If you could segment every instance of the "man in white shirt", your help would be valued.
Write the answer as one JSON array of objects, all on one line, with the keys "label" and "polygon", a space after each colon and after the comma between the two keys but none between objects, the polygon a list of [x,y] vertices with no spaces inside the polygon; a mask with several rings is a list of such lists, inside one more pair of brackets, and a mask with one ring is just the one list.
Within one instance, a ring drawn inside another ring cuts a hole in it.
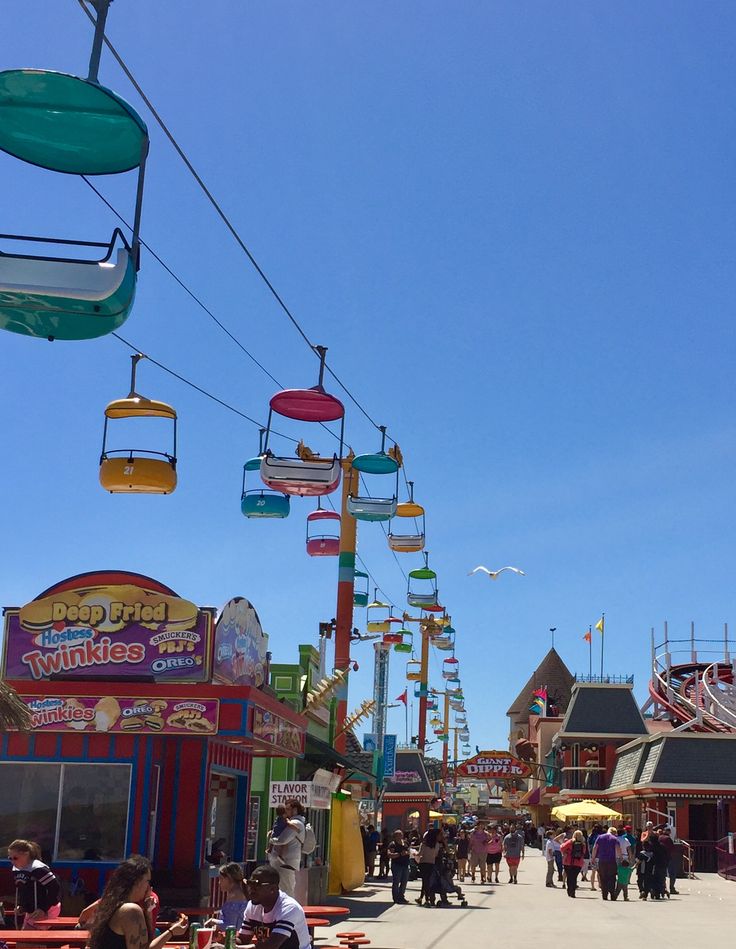
[{"label": "man in white shirt", "polygon": [[547,862],[546,882],[546,886],[552,888],[556,888],[553,881],[555,869],[555,857],[554,859],[555,850],[552,830],[546,832],[543,850],[544,856]]},{"label": "man in white shirt", "polygon": [[259,949],[310,949],[311,941],[304,912],[301,906],[296,900],[279,890],[279,873],[274,868],[262,865],[255,869],[248,880],[248,891],[249,901],[246,907],[238,941],[250,944],[257,940]]}]

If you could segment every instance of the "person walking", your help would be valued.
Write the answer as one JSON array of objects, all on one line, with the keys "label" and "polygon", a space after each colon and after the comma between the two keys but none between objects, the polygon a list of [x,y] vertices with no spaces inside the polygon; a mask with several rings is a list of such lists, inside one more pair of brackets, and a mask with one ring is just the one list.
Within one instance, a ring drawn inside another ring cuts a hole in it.
[{"label": "person walking", "polygon": [[561,843],[561,847],[568,897],[574,898],[576,894],[578,876],[585,862],[586,856],[586,847],[582,832],[577,828],[571,838]]},{"label": "person walking", "polygon": [[372,879],[375,873],[375,866],[377,853],[380,842],[380,835],[376,830],[374,824],[369,824],[367,827],[366,837],[364,839],[365,867],[365,871],[367,879]]},{"label": "person walking", "polygon": [[420,845],[417,863],[421,879],[421,888],[419,897],[414,901],[421,906],[423,901],[428,905],[433,905],[430,896],[430,882],[440,848],[444,843],[441,832],[435,829],[429,829],[424,835]]},{"label": "person walking", "polygon": [[464,881],[467,873],[468,858],[469,850],[469,836],[467,830],[461,830],[458,835],[456,847],[457,873],[459,881]]},{"label": "person walking", "polygon": [[471,882],[476,882],[476,870],[479,870],[481,884],[486,882],[486,867],[487,845],[489,838],[489,834],[485,831],[485,824],[479,823],[470,836],[469,841],[469,849]]},{"label": "person walking", "polygon": [[554,859],[555,850],[552,830],[548,830],[546,833],[543,852],[547,865],[545,886],[549,888],[557,888],[554,882],[555,866],[555,857]]},{"label": "person walking", "polygon": [[672,839],[671,830],[669,826],[665,826],[662,832],[659,836],[659,842],[666,852],[668,861],[667,870],[667,876],[669,880],[669,894],[679,895],[676,888],[677,870],[678,870],[675,849],[675,845]]},{"label": "person walking", "polygon": [[290,897],[294,896],[296,885],[296,875],[301,865],[302,849],[306,836],[306,824],[305,809],[301,802],[294,798],[285,802],[284,806],[286,810],[286,828],[279,834],[278,838],[271,838],[274,846],[268,856],[269,863],[279,874],[279,887],[281,891]]},{"label": "person walking", "polygon": [[392,836],[387,827],[383,826],[381,832],[381,837],[379,849],[379,866],[378,879],[387,879],[389,874],[390,860],[388,849],[392,839]]},{"label": "person walking", "polygon": [[603,900],[616,899],[616,883],[617,859],[620,852],[620,848],[616,828],[611,825],[607,833],[599,835],[596,840],[593,851],[593,859],[597,860],[598,872],[600,880],[600,886]]},{"label": "person walking", "polygon": [[[486,848],[486,859],[487,881],[492,882],[499,883],[499,872],[503,848],[503,838],[496,824],[490,833]],[[491,879],[495,874],[495,880]]]},{"label": "person walking", "polygon": [[598,868],[597,861],[593,857],[593,853],[596,840],[603,832],[601,825],[595,824],[592,829],[588,839],[588,847],[590,855],[590,875],[591,891],[596,891],[595,883],[598,879]]},{"label": "person walking", "polygon": [[558,882],[564,882],[563,871],[564,873],[563,861],[561,849],[562,842],[569,838],[565,830],[561,833],[553,836],[552,840],[553,844],[553,851],[554,861],[558,877]]},{"label": "person walking", "polygon": [[628,860],[623,859],[617,868],[617,874],[616,897],[623,892],[623,901],[629,901],[628,892],[628,887],[634,868],[630,865]]},{"label": "person walking", "polygon": [[503,850],[509,871],[509,883],[518,884],[517,874],[520,860],[524,858],[525,842],[524,836],[522,832],[517,831],[515,825],[511,824],[509,833],[503,839]]},{"label": "person walking", "polygon": [[403,832],[398,828],[394,832],[390,841],[387,845],[387,856],[390,861],[392,878],[392,897],[395,904],[405,904],[409,902],[404,898],[409,875],[410,855],[409,843],[404,839]]}]

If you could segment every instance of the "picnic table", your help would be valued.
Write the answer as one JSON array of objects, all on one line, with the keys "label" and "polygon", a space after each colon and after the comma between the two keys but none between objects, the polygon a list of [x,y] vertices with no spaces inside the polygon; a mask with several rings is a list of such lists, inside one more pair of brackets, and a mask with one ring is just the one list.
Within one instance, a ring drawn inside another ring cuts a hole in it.
[{"label": "picnic table", "polygon": [[86,944],[89,934],[87,930],[79,929],[57,930],[0,930],[0,938],[9,945],[14,945],[18,947],[33,946],[59,947],[65,945],[80,947]]},{"label": "picnic table", "polygon": [[175,908],[176,912],[181,913],[187,916],[193,916],[198,917],[209,916],[215,914],[219,911],[220,907],[204,906],[198,906],[196,907],[183,907],[185,908],[177,907]]},{"label": "picnic table", "polygon": [[55,918],[48,918],[40,921],[43,929],[48,929],[55,930],[60,929],[65,930],[74,929],[78,921],[78,916],[60,916]]},{"label": "picnic table", "polygon": [[306,905],[302,907],[306,916],[325,917],[329,918],[333,917],[348,916],[350,912],[348,908],[340,906],[316,906]]}]

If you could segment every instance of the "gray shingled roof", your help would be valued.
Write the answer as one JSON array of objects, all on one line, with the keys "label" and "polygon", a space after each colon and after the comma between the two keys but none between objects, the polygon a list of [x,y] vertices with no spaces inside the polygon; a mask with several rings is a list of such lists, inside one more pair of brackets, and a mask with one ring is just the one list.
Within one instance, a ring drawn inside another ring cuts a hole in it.
[{"label": "gray shingled roof", "polygon": [[684,737],[672,737],[664,736],[661,742],[650,742],[650,756],[654,751],[654,746],[661,745],[661,749],[654,766],[651,784],[685,784],[736,785],[736,736],[732,739]]},{"label": "gray shingled roof", "polygon": [[652,741],[641,741],[619,754],[610,787],[615,788],[633,784],[662,785],[694,784],[700,786],[736,786],[736,734],[730,738],[713,738],[684,735],[678,736],[665,734]]},{"label": "gray shingled roof", "polygon": [[532,694],[535,689],[547,686],[549,698],[556,699],[561,712],[564,713],[569,703],[574,676],[567,667],[555,649],[551,648],[542,660],[515,700],[507,711],[507,715],[512,716],[516,722],[529,722],[529,707],[532,701]]},{"label": "gray shingled roof", "polygon": [[645,723],[634,697],[631,687],[626,686],[602,684],[598,685],[576,685],[560,731],[561,736],[567,733],[593,735],[635,735],[648,734]]}]

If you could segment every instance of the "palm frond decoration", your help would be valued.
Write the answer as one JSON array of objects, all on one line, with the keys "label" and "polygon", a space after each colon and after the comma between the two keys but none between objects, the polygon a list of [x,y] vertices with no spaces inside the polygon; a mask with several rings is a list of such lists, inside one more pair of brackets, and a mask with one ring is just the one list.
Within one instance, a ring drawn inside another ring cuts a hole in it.
[{"label": "palm frond decoration", "polygon": [[4,682],[0,681],[0,733],[14,730],[29,731],[31,727],[31,713],[27,706],[18,695],[15,690]]}]

